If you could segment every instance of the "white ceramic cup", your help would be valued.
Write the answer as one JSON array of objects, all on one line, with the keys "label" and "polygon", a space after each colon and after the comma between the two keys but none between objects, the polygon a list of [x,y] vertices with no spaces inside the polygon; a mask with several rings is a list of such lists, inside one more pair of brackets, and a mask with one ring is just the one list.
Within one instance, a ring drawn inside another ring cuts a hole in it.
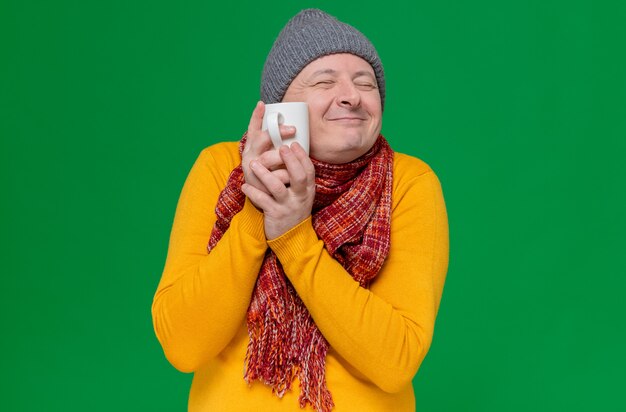
[{"label": "white ceramic cup", "polygon": [[[289,145],[296,141],[303,147],[307,154],[309,153],[309,126],[308,107],[307,103],[301,102],[282,102],[284,103],[265,104],[265,111],[262,124],[262,130],[267,130],[276,149],[283,145]],[[280,134],[279,127],[282,124],[295,126],[296,130],[295,136],[287,139],[283,139]]]}]

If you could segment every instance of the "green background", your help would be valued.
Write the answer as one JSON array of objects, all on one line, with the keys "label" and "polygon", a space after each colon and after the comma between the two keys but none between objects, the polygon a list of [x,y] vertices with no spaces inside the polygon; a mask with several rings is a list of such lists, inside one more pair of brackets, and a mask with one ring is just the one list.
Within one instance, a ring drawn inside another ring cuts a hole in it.
[{"label": "green background", "polygon": [[152,331],[150,306],[164,263],[175,206],[186,175],[201,149],[218,141],[239,139],[257,99],[262,63],[279,29],[301,8],[317,6],[362,30],[375,43],[385,66],[388,90],[383,131],[396,150],[420,157],[432,166],[443,183],[451,229],[451,260],[433,345],[414,381],[419,411],[625,410],[626,363],[623,295],[626,290],[624,165],[626,129],[626,1],[558,1],[554,0],[401,2],[362,1],[274,2],[55,1],[1,0],[0,5],[0,137],[2,262],[0,292],[0,409],[8,411],[184,410],[191,377],[169,366]]}]

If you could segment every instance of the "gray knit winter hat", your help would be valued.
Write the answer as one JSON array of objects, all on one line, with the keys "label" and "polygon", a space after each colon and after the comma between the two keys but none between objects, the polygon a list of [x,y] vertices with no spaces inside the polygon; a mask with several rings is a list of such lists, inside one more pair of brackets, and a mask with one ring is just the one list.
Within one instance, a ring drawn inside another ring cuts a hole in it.
[{"label": "gray knit winter hat", "polygon": [[383,68],[379,56],[371,42],[358,30],[318,9],[306,9],[291,18],[279,34],[268,55],[263,69],[261,81],[261,99],[266,103],[276,103],[282,100],[287,89],[293,80],[304,67],[315,59],[326,55],[338,53],[350,53],[358,56],[369,62],[375,73],[383,108],[385,97],[385,82]]}]

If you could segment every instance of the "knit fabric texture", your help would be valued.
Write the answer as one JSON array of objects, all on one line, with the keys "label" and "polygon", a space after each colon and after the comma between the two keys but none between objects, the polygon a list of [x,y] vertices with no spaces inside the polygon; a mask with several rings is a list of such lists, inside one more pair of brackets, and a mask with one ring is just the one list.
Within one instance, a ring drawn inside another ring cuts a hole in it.
[{"label": "knit fabric texture", "polygon": [[266,59],[261,77],[261,99],[266,103],[276,103],[282,101],[287,89],[293,80],[304,67],[317,58],[330,54],[341,53],[350,53],[365,59],[374,69],[383,108],[385,100],[385,81],[383,67],[377,51],[369,40],[358,30],[318,9],[306,9],[294,16],[285,26],[279,34],[272,47]]},{"label": "knit fabric texture", "polygon": [[[380,270],[390,249],[390,234],[393,152],[381,134],[372,148],[364,155],[352,162],[344,164],[329,164],[314,160],[316,192],[312,214],[312,226],[328,251],[363,288],[367,287]],[[318,412],[329,412],[334,405],[325,377],[325,361],[329,345],[286,276],[274,252],[268,248],[257,279],[247,314],[249,340],[245,362],[245,380],[250,384],[257,379],[271,387],[273,392],[281,398],[290,387],[296,375],[301,383],[299,400],[301,409],[309,404]],[[240,164],[231,173],[224,189],[219,196],[215,210],[217,217],[207,248],[209,254],[228,228],[233,217],[243,208],[245,196],[241,190],[245,178]],[[240,154],[245,146],[246,134],[240,142]]]}]

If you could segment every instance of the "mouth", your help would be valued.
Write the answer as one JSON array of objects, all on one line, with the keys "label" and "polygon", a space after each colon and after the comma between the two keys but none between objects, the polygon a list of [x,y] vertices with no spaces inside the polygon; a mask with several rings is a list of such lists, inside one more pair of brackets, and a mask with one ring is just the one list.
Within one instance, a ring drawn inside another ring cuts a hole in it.
[{"label": "mouth", "polygon": [[327,119],[330,121],[341,122],[356,122],[365,121],[366,119],[358,117],[351,117],[345,116],[347,117],[341,117]]}]

